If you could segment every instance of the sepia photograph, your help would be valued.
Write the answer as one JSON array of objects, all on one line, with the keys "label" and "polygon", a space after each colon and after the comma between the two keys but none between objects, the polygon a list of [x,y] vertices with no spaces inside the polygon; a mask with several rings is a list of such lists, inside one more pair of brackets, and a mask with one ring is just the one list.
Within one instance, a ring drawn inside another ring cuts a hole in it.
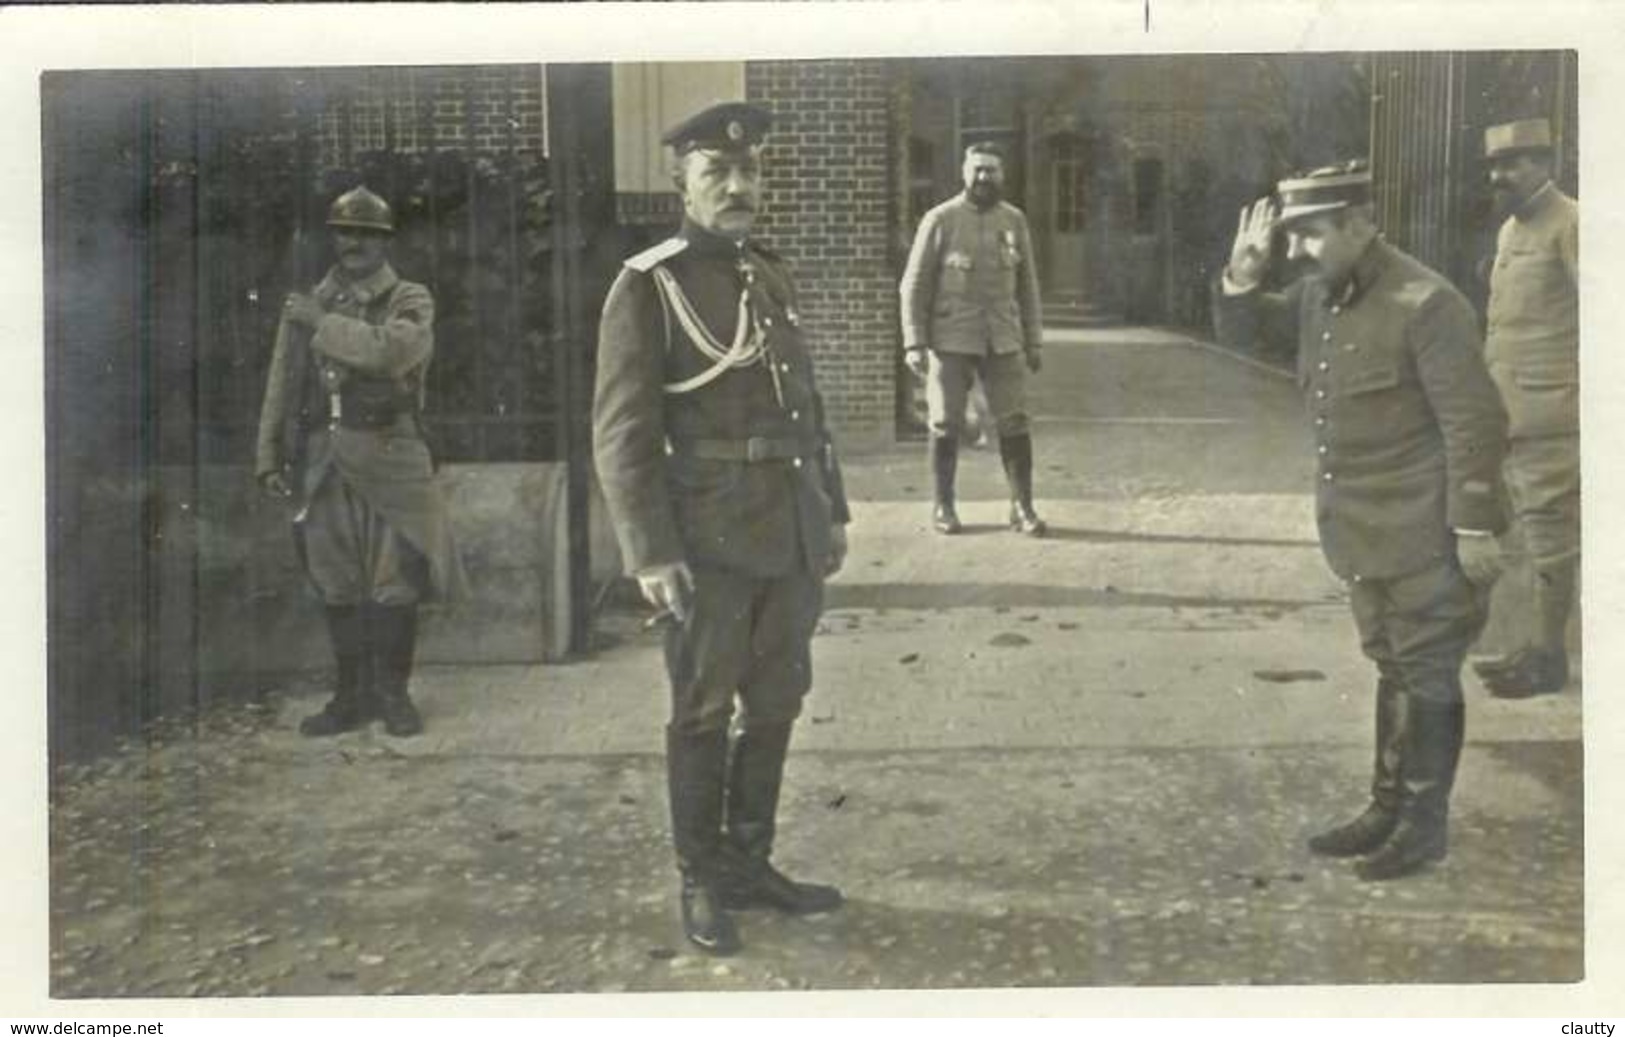
[{"label": "sepia photograph", "polygon": [[[1580,988],[1599,977],[1592,764],[1613,751],[1588,714],[1583,628],[1608,640],[1581,565],[1581,314],[1606,283],[1580,277],[1582,175],[1607,104],[1581,101],[1597,52],[1570,36],[1419,46],[1242,46],[1185,32],[1159,47],[1150,3],[1137,47],[907,42],[908,4],[852,4],[890,15],[884,44],[830,51],[585,58],[579,45],[388,57],[83,63],[35,72],[43,492],[40,804],[40,971],[54,1012],[105,1002],[388,1005],[392,995],[904,992],[1461,987],[1457,1016],[1502,985]],[[656,5],[667,24],[695,6],[767,14],[768,4]],[[335,6],[322,33],[367,20]]]}]

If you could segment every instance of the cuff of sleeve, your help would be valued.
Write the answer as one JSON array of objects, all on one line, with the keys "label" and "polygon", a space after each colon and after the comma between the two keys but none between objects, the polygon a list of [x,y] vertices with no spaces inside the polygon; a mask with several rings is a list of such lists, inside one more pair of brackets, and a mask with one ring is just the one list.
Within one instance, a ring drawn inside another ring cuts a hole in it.
[{"label": "cuff of sleeve", "polygon": [[636,579],[641,579],[652,576],[661,571],[672,569],[681,564],[679,560],[650,563],[628,569],[628,575]]},{"label": "cuff of sleeve", "polygon": [[1223,294],[1227,296],[1233,296],[1249,294],[1257,290],[1257,284],[1247,287],[1243,287],[1233,280],[1227,266],[1221,273],[1220,283]]},{"label": "cuff of sleeve", "polygon": [[1489,538],[1496,535],[1490,530],[1463,528],[1457,528],[1452,530],[1457,537],[1472,537]]}]

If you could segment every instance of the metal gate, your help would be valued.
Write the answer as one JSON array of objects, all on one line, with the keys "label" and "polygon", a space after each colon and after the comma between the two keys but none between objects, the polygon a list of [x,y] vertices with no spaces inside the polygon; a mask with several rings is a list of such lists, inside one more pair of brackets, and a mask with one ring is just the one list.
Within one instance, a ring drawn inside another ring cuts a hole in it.
[{"label": "metal gate", "polygon": [[362,181],[392,200],[399,224],[391,260],[405,278],[426,282],[437,297],[436,358],[430,372],[426,418],[440,458],[456,462],[564,462],[568,469],[566,543],[570,649],[584,651],[587,639],[587,421],[593,285],[582,272],[592,165],[607,160],[607,141],[592,139],[576,109],[599,78],[591,68],[523,66],[50,73],[42,81],[46,199],[50,705],[53,748],[71,753],[76,741],[133,729],[166,707],[165,675],[186,672],[196,648],[200,604],[195,557],[166,545],[205,535],[174,517],[200,498],[199,475],[211,466],[249,464],[279,299],[290,289],[312,285],[330,262],[322,222],[329,199]]},{"label": "metal gate", "polygon": [[1572,51],[1383,54],[1372,56],[1371,148],[1379,224],[1394,242],[1446,275],[1482,309],[1488,295],[1483,263],[1494,251],[1496,224],[1482,160],[1483,130],[1490,125],[1522,118],[1550,118],[1558,145],[1558,182],[1567,192],[1577,194],[1577,54]]}]

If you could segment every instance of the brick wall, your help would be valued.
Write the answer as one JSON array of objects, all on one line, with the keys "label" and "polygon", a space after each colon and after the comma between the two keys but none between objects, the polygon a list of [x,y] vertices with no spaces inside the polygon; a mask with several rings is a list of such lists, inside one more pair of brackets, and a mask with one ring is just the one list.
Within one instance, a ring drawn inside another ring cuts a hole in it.
[{"label": "brick wall", "polygon": [[343,168],[353,163],[357,154],[389,148],[407,154],[436,150],[496,155],[510,151],[541,151],[545,138],[545,99],[540,66],[479,66],[453,69],[387,69],[355,74],[334,81],[323,109],[316,115],[320,163],[325,168]]},{"label": "brick wall", "polygon": [[893,241],[893,151],[890,113],[892,89],[885,62],[858,60],[750,62],[746,69],[746,98],[770,108],[775,118],[764,157],[766,197],[761,232],[765,241],[789,260],[795,274],[805,330],[809,333],[831,426],[839,438],[851,441],[890,441],[895,435],[897,350],[899,341],[896,257]]}]

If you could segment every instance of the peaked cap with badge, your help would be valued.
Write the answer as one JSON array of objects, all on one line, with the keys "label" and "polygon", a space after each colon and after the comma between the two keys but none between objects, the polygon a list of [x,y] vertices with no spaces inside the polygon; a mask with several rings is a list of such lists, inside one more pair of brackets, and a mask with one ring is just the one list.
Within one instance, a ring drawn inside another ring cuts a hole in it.
[{"label": "peaked cap with badge", "polygon": [[662,135],[661,142],[680,155],[696,150],[728,151],[753,148],[760,145],[771,125],[771,114],[765,109],[749,103],[736,101],[715,104],[674,125]]}]

